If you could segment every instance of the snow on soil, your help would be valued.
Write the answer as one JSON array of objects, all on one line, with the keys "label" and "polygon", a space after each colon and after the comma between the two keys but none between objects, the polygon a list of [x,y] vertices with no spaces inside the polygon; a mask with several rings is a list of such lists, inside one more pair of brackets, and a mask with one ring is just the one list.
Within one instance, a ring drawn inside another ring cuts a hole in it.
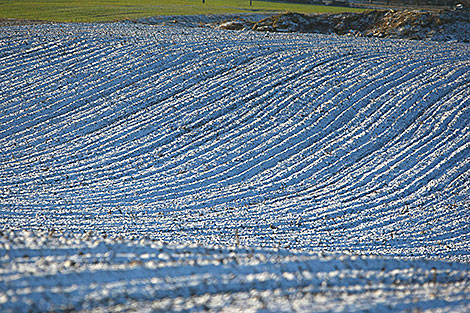
[{"label": "snow on soil", "polygon": [[129,311],[162,312],[206,311],[251,312],[257,310],[277,312],[374,311],[421,309],[439,309],[443,311],[462,312],[468,311],[470,299],[469,264],[432,261],[408,261],[393,259],[365,258],[350,256],[293,253],[282,250],[188,246],[171,246],[149,240],[103,239],[87,235],[72,237],[49,233],[24,232],[6,232],[0,239],[0,243],[11,248],[0,254],[0,304],[1,311],[23,311],[27,308],[33,311],[62,311],[73,310],[103,312]]},{"label": "snow on soil", "polygon": [[0,311],[87,310],[93,311],[146,310],[334,311],[389,310],[469,311],[470,307],[470,49],[466,44],[341,37],[332,35],[227,31],[208,28],[167,27],[128,23],[9,26],[0,31]]},{"label": "snow on soil", "polygon": [[136,21],[139,23],[157,25],[168,25],[194,27],[208,26],[209,27],[215,24],[223,23],[226,21],[231,21],[235,20],[240,21],[258,21],[273,15],[272,14],[266,13],[228,13],[226,14],[218,14],[196,15],[174,15],[156,16],[141,18]]}]

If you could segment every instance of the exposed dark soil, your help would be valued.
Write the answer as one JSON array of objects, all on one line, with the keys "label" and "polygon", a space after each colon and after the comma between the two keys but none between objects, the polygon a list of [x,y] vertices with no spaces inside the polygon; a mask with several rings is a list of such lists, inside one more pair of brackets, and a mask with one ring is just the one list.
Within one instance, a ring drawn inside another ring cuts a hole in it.
[{"label": "exposed dark soil", "polygon": [[271,16],[255,22],[239,20],[222,23],[219,28],[228,29],[252,29],[256,31],[285,32],[308,32],[343,35],[377,37],[383,38],[426,39],[440,41],[449,41],[470,42],[470,12],[446,10],[439,11],[395,10],[375,10],[362,13],[320,14],[309,15],[294,13],[286,13]]}]

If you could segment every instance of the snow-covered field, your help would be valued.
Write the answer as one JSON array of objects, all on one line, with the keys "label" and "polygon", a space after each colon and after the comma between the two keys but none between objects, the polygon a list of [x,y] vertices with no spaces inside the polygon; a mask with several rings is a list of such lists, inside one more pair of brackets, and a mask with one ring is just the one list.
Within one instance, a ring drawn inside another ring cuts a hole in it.
[{"label": "snow-covered field", "polygon": [[0,311],[82,310],[87,311],[308,311],[470,311],[470,46],[465,44],[340,37],[314,34],[239,32],[177,26],[155,26],[127,23],[105,24],[70,24],[1,27],[0,37]]}]

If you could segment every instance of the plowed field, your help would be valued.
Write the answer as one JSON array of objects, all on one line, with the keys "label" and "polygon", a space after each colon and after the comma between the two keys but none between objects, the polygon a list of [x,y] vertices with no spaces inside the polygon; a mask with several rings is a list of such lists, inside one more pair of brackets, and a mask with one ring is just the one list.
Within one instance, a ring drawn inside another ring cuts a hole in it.
[{"label": "plowed field", "polygon": [[340,37],[331,35],[236,32],[202,28],[171,27],[118,23],[13,26],[0,28],[0,255],[0,310],[161,310],[165,311],[234,310],[301,311],[420,310],[468,311],[470,304],[470,48],[465,44]]}]

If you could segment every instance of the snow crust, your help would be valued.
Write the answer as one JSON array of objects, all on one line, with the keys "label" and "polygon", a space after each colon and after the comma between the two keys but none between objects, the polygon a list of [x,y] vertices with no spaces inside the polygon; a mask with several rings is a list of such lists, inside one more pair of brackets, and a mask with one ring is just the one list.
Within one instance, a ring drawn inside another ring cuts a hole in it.
[{"label": "snow crust", "polygon": [[186,311],[219,310],[260,311],[376,311],[419,310],[464,312],[469,310],[470,230],[470,49],[466,44],[342,37],[332,35],[230,31],[206,28],[170,27],[129,23],[37,25],[2,27],[0,34],[0,226],[0,311],[82,310],[87,311]]},{"label": "snow crust", "polygon": [[185,246],[170,246],[150,240],[105,239],[88,234],[78,237],[40,232],[23,231],[19,232],[6,232],[0,240],[3,245],[12,247],[0,253],[0,307],[3,312],[40,311],[126,312],[130,311],[149,312],[205,312],[209,311],[244,312],[309,312],[402,311],[435,309],[451,312],[468,312],[470,298],[470,267],[466,264],[435,261],[409,261],[368,257],[298,253],[276,250],[217,247]]}]

